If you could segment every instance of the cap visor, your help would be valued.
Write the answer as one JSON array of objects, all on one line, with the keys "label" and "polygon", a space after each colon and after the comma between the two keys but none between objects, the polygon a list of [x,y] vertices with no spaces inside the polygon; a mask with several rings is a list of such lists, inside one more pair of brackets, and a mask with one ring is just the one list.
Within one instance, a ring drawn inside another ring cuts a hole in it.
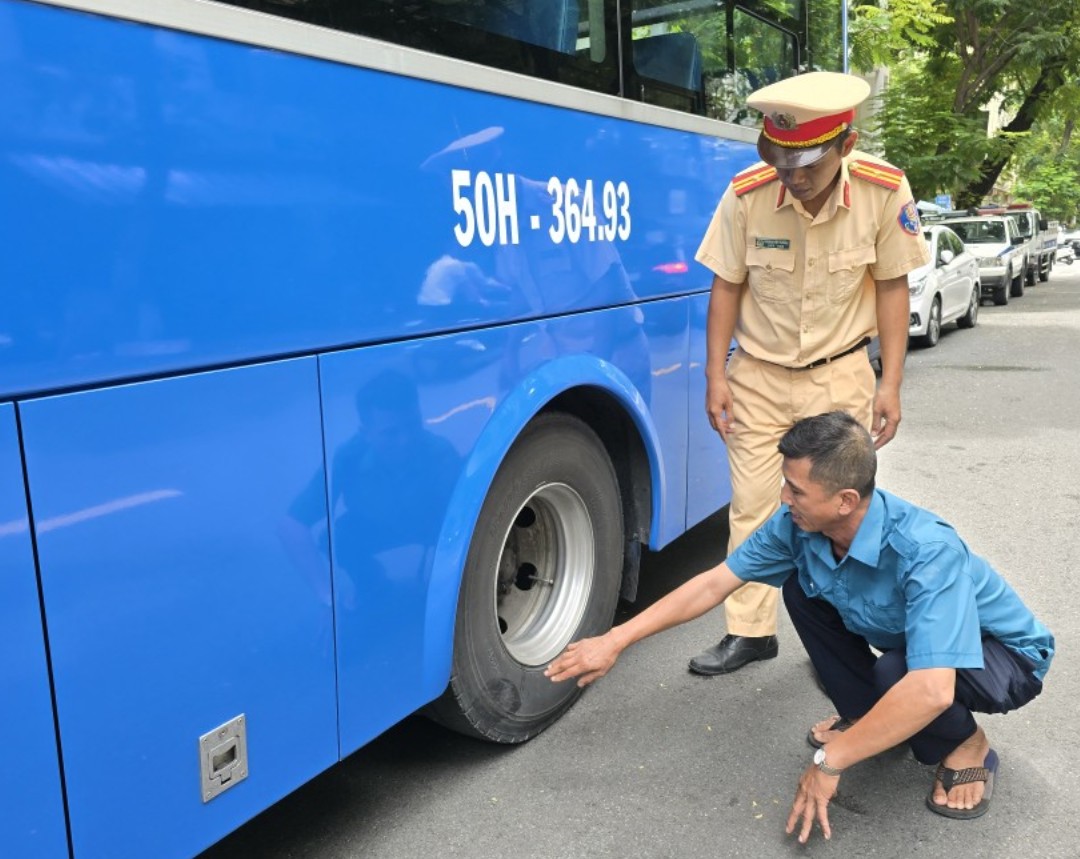
[{"label": "cap visor", "polygon": [[759,156],[763,161],[779,169],[792,169],[810,166],[820,160],[835,143],[835,139],[816,146],[798,148],[781,146],[770,141],[764,134],[760,134],[757,145]]}]

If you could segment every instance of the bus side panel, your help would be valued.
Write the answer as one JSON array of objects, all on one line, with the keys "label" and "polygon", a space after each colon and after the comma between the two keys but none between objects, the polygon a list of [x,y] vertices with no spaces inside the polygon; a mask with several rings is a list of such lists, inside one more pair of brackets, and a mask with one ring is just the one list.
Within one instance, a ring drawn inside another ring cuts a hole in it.
[{"label": "bus side panel", "polygon": [[0,403],[0,737],[5,738],[3,769],[5,775],[0,781],[0,853],[6,856],[51,859],[68,856],[56,741],[25,492],[13,405]]},{"label": "bus side panel", "polygon": [[712,429],[705,412],[706,383],[705,370],[707,312],[709,300],[708,294],[689,297],[691,326],[690,337],[689,416],[688,488],[686,528],[691,528],[729,502],[731,494],[729,465],[726,446],[717,432]]},{"label": "bus side panel", "polygon": [[[537,370],[566,355],[583,355],[595,363],[609,362],[630,380],[656,421],[665,482],[653,488],[654,504],[666,511],[656,530],[669,538],[681,532],[684,518],[686,434],[686,301],[679,299],[573,317],[338,353],[321,357],[337,624],[342,755],[349,754],[393,723],[441,693],[449,677],[452,622],[462,564],[477,513],[500,459],[487,455],[493,448],[504,454],[527,421],[561,390],[527,384]],[[500,438],[488,437],[493,415],[525,386],[531,406],[512,427],[500,424]],[[462,480],[476,484],[466,501],[468,516],[447,508]],[[451,517],[469,523],[447,537],[444,526]],[[456,560],[436,568],[435,555]],[[441,604],[432,609],[428,597],[437,593]],[[440,546],[440,537],[457,542],[455,547]],[[581,377],[563,380],[569,388]]]},{"label": "bus side panel", "polygon": [[[37,400],[22,405],[23,433],[46,609],[75,857],[130,859],[191,857],[338,759],[330,573],[325,547],[326,508],[316,359],[310,358]],[[200,737],[242,714],[246,723],[249,776],[204,805],[200,774]],[[322,520],[322,546],[296,539],[301,511],[305,522]]]},{"label": "bus side panel", "polygon": [[[756,157],[751,145],[460,88],[37,4],[0,0],[0,64],[0,200],[19,217],[8,219],[0,265],[8,322],[0,394],[14,395],[293,354],[565,314],[704,291],[710,276],[692,257],[728,179]],[[306,28],[311,40],[327,37],[316,28]]]}]

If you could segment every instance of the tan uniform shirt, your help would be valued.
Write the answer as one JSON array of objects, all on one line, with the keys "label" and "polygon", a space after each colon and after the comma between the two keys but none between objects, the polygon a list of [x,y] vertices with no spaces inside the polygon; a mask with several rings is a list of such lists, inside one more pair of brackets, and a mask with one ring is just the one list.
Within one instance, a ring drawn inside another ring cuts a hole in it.
[{"label": "tan uniform shirt", "polygon": [[[726,281],[744,285],[734,334],[740,346],[756,358],[787,367],[798,367],[839,354],[876,332],[875,280],[895,279],[930,261],[907,179],[887,162],[855,150],[842,162],[840,178],[829,199],[814,219],[785,190],[778,177],[736,196],[734,182],[725,192],[695,258]],[[874,164],[884,168],[874,182]],[[767,165],[759,164],[744,176]]]}]

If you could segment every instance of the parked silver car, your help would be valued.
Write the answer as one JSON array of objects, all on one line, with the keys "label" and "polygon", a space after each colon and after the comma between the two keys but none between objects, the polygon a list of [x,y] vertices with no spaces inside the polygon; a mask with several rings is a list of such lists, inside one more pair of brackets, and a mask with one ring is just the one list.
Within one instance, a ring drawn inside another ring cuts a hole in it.
[{"label": "parked silver car", "polygon": [[973,328],[977,321],[981,297],[981,282],[979,261],[965,246],[957,234],[947,226],[939,224],[926,227],[923,233],[930,247],[931,263],[909,273],[910,307],[909,335],[917,345],[932,347],[938,343],[943,325],[955,320],[960,328]]}]

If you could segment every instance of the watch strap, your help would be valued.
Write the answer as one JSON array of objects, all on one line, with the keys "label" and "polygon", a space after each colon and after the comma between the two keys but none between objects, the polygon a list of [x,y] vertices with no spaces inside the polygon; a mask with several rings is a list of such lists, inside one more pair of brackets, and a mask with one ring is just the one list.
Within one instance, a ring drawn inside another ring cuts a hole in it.
[{"label": "watch strap", "polygon": [[825,775],[836,777],[841,775],[843,770],[829,766],[825,761],[824,750],[820,750],[818,754],[816,754],[814,763]]}]

